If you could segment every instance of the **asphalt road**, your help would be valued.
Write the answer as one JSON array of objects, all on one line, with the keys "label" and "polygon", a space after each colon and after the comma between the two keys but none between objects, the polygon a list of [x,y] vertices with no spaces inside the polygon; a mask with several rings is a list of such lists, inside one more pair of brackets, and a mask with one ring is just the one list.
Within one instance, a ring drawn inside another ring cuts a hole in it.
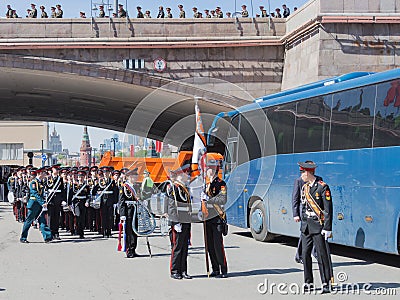
[{"label": "asphalt road", "polygon": [[[260,243],[252,239],[246,230],[230,226],[230,231],[225,241],[229,272],[229,279],[206,278],[202,229],[200,224],[194,225],[192,231],[192,245],[189,250],[188,266],[189,272],[194,278],[190,280],[173,280],[169,278],[169,240],[156,232],[150,239],[153,255],[152,259],[148,255],[145,238],[140,238],[137,252],[143,256],[130,259],[125,258],[124,253],[117,252],[117,233],[110,239],[104,239],[87,231],[85,240],[80,240],[62,232],[61,241],[48,244],[44,243],[38,230],[31,228],[28,238],[30,244],[19,243],[22,224],[14,221],[9,204],[0,203],[0,299],[163,299],[263,299],[296,297],[296,299],[314,299],[315,295],[299,294],[298,289],[304,279],[302,265],[294,262],[297,240],[292,238],[278,237],[273,243]],[[324,299],[394,299],[400,295],[400,256],[391,255],[332,245],[332,256],[338,289],[330,295],[323,295]],[[320,285],[317,263],[313,264],[316,285]]]}]

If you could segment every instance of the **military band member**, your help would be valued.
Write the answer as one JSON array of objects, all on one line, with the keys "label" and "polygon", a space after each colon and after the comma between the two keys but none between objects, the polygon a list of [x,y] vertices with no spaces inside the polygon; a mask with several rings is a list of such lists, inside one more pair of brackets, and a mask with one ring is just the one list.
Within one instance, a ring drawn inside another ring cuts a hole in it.
[{"label": "military band member", "polygon": [[330,293],[331,266],[330,259],[326,244],[326,240],[332,235],[332,215],[333,211],[332,200],[329,186],[325,182],[316,180],[319,179],[314,175],[317,165],[314,163],[299,162],[300,170],[302,171],[301,178],[305,183],[302,189],[302,208],[301,223],[302,255],[304,267],[304,273],[305,289],[310,290],[313,286],[314,282],[313,278],[311,252],[314,244],[316,249],[318,258],[317,257],[323,288],[322,293]]},{"label": "military band member", "polygon": [[91,166],[89,172],[90,170],[90,176],[87,180],[87,183],[90,190],[89,199],[89,206],[87,209],[87,228],[93,233],[96,229],[96,211],[95,206],[93,202],[93,191],[95,187],[98,183],[97,175],[98,167],[96,166]]},{"label": "military band member", "polygon": [[35,4],[31,4],[31,9],[29,13],[28,18],[37,18],[37,11],[36,6]]},{"label": "military band member", "polygon": [[249,14],[247,10],[247,6],[245,5],[240,6],[242,7],[242,11],[241,13],[242,17],[249,17]]},{"label": "military band member", "polygon": [[144,13],[143,15],[142,8],[139,6],[137,6],[137,18],[144,18]]},{"label": "military band member", "polygon": [[105,166],[101,168],[104,174],[104,179],[99,179],[99,184],[97,188],[95,188],[94,193],[96,194],[98,189],[103,190],[98,194],[101,195],[101,213],[102,231],[103,237],[107,237],[107,238],[111,237],[111,233],[113,224],[113,210],[114,206],[118,201],[118,196],[119,190],[116,182],[110,178],[110,174],[112,169],[113,168]]},{"label": "military band member", "polygon": [[14,190],[14,195],[16,204],[17,212],[17,221],[20,222],[24,222],[26,218],[26,207],[27,199],[29,195],[29,188],[26,181],[25,176],[24,174],[25,170],[23,167],[19,167],[21,168],[18,168]]},{"label": "military band member", "polygon": [[[118,200],[114,203],[113,208],[113,228],[114,230],[118,230],[120,220],[120,216],[118,206]],[[121,174],[119,170],[114,170],[112,173],[113,181],[116,182],[118,190],[118,193],[123,184],[123,182],[121,178],[120,177]],[[118,198],[118,194],[117,195],[117,200]]]},{"label": "military band member", "polygon": [[89,205],[89,199],[90,189],[85,181],[86,172],[82,170],[78,170],[78,182],[73,185],[73,192],[72,203],[74,211],[76,218],[77,229],[77,233],[82,240],[84,237],[85,219],[85,215],[86,209]]},{"label": "military band member", "polygon": [[172,279],[189,279],[193,278],[187,273],[187,259],[191,228],[190,204],[191,202],[187,186],[190,180],[190,165],[186,165],[172,172],[175,179],[172,186],[167,187],[168,203],[168,220],[171,227],[170,236],[172,247],[170,263],[170,275]]},{"label": "military band member", "polygon": [[64,187],[63,180],[59,174],[60,164],[52,165],[52,174],[47,179],[46,183],[46,187],[48,191],[48,197],[51,197],[51,199],[47,199],[48,201],[48,215],[51,232],[54,239],[60,240],[59,233],[60,220],[61,208],[62,201],[66,200],[65,199],[65,192]]},{"label": "military band member", "polygon": [[226,216],[222,206],[227,202],[226,187],[226,183],[218,177],[219,167],[219,161],[212,159],[208,159],[207,164],[207,169],[206,173],[208,180],[205,194],[202,195],[202,200],[207,202],[207,205],[209,216],[206,222],[207,244],[209,254],[213,270],[210,277],[226,278],[228,270],[223,241],[224,226],[226,226]]},{"label": "military band member", "polygon": [[[137,188],[136,183],[138,176],[137,168],[134,169],[126,173],[127,179],[125,183],[120,187],[119,194],[119,199],[118,204],[120,215],[121,221],[125,222],[125,236],[126,254],[128,258],[132,258],[138,256],[136,252],[137,244],[137,235],[132,228],[133,224],[134,214],[136,207],[134,201],[138,200],[137,196],[138,191]],[[135,220],[135,225],[137,229],[138,223],[138,219],[136,215]]]},{"label": "military band member", "polygon": [[[27,205],[28,210],[28,214],[25,222],[24,223],[20,239],[20,243],[28,243],[27,238],[29,230],[33,221],[37,218],[39,223],[40,228],[43,238],[46,243],[50,242],[52,238],[51,232],[46,222],[45,216],[42,212],[42,209],[47,207],[44,197],[44,170],[32,168],[30,171],[31,177],[31,181],[29,185],[29,199]],[[38,218],[39,214],[41,216]]]},{"label": "military band member", "polygon": [[[7,188],[9,192],[15,194],[15,190],[17,178],[17,172],[13,171],[15,172],[12,172],[11,176],[8,177],[7,182]],[[17,208],[17,204],[15,200],[12,204],[13,206],[13,213],[16,220],[17,221],[18,221]],[[15,197],[13,198],[15,199]]]},{"label": "military band member", "polygon": [[57,18],[56,7],[51,7],[51,18]]}]

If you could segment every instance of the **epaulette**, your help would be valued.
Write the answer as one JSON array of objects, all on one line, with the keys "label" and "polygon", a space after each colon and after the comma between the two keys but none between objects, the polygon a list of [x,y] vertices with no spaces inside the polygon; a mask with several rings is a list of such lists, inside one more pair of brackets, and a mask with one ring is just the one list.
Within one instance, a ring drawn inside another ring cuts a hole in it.
[{"label": "epaulette", "polygon": [[327,184],[321,180],[320,179],[319,184],[322,184],[320,185],[325,186]]}]

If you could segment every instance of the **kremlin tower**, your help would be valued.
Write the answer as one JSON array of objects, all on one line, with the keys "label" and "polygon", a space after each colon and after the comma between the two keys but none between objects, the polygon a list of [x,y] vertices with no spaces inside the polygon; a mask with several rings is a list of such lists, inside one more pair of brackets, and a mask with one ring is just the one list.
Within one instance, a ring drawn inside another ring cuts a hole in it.
[{"label": "kremlin tower", "polygon": [[87,129],[87,125],[86,127],[85,125],[84,130],[82,142],[80,149],[80,165],[83,166],[91,166],[91,161],[92,163],[91,157],[92,147],[91,149],[89,137]]}]

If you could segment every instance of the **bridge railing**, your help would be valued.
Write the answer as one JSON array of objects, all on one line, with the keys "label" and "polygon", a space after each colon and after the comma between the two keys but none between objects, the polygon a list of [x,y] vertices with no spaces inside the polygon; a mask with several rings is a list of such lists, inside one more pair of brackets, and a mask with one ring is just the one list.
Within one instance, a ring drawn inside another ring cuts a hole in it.
[{"label": "bridge railing", "polygon": [[188,38],[202,38],[217,37],[223,39],[237,39],[243,36],[256,36],[260,37],[283,36],[285,33],[285,19],[273,19],[270,21],[266,18],[197,19],[110,19],[90,18],[88,19],[0,19],[0,38],[12,39],[21,38],[99,38],[103,37],[136,38],[162,38],[166,39],[179,37]]}]

